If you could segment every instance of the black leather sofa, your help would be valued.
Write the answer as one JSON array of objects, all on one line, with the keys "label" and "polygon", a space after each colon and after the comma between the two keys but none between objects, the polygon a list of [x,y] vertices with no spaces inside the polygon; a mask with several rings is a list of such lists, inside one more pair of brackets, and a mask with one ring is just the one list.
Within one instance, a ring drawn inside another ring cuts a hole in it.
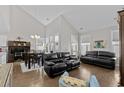
[{"label": "black leather sofa", "polygon": [[75,58],[72,58],[69,53],[70,52],[59,52],[57,53],[45,54],[44,57],[44,69],[48,76],[53,77],[61,74],[67,70],[68,70],[68,71],[78,67],[80,66],[80,61]]},{"label": "black leather sofa", "polygon": [[115,67],[115,63],[116,61],[115,54],[111,52],[105,51],[87,51],[85,56],[81,56],[80,60],[81,62],[95,65],[103,67],[110,69],[113,69],[114,71]]}]

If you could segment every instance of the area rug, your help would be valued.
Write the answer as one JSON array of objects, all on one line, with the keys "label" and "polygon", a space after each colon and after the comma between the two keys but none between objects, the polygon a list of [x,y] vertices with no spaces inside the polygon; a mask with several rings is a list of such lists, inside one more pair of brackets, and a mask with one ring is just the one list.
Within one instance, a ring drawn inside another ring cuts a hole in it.
[{"label": "area rug", "polygon": [[35,70],[39,70],[40,69],[38,65],[36,64],[34,69],[34,65],[33,67],[32,65],[30,69],[27,69],[29,68],[25,66],[25,63],[20,63],[21,69],[22,72],[24,72],[22,73],[31,71]]}]

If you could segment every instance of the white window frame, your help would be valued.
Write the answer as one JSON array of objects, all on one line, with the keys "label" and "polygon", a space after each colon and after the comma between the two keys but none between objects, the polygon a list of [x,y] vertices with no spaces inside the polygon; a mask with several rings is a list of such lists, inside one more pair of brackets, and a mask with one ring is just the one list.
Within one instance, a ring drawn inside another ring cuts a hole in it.
[{"label": "white window frame", "polygon": [[[88,43],[81,43],[81,55],[85,55],[86,53],[86,51],[90,51],[91,50],[91,46],[90,42],[86,42]],[[82,49],[83,51],[82,46],[83,46],[87,47],[84,49],[86,49],[82,54]]]},{"label": "white window frame", "polygon": [[[116,56],[118,59],[120,55],[119,54],[119,49],[120,45],[119,47],[119,41],[112,41],[113,51],[116,55]],[[118,54],[117,51],[115,49],[115,47],[118,47]]]}]

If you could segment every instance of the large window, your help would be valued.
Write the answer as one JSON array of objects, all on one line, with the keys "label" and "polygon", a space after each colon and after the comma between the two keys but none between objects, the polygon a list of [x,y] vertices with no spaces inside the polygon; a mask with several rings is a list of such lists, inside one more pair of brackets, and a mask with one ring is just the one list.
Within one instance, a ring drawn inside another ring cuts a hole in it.
[{"label": "large window", "polygon": [[71,54],[74,55],[78,56],[78,36],[74,34],[71,34]]},{"label": "large window", "polygon": [[51,51],[55,52],[59,51],[59,35],[55,35],[55,37],[53,34],[51,37],[50,35],[47,39],[46,37],[46,52],[50,52]]},{"label": "large window", "polygon": [[113,51],[115,54],[118,59],[119,57],[119,46],[120,48],[119,43],[119,31],[116,31],[116,30],[112,32],[112,43]]},{"label": "large window", "polygon": [[72,43],[72,47],[71,50],[72,48],[71,53],[73,55],[77,55],[78,48],[78,44],[76,43]]},{"label": "large window", "polygon": [[55,37],[55,50],[56,52],[59,51],[59,36],[57,34]]},{"label": "large window", "polygon": [[86,53],[86,51],[90,51],[90,43],[81,43],[81,55],[85,55]]},{"label": "large window", "polygon": [[36,50],[39,51],[40,51],[44,52],[45,50],[45,39],[43,38],[39,38],[41,39],[36,39]]},{"label": "large window", "polygon": [[113,49],[114,54],[115,53],[117,58],[119,58],[119,41],[113,41],[112,43]]},{"label": "large window", "polygon": [[81,55],[85,55],[86,53],[86,51],[90,51],[91,49],[91,43],[90,45],[91,36],[86,34],[82,34],[84,35],[81,35],[80,40],[80,45]]}]

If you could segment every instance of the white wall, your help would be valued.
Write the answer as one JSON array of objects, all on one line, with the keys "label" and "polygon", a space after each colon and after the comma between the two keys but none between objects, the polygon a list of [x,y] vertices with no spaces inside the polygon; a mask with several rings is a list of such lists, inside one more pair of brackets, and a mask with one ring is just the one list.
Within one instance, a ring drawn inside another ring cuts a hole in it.
[{"label": "white wall", "polygon": [[10,29],[10,12],[9,14],[10,7],[8,6],[0,6],[0,34],[2,34],[9,31]]},{"label": "white wall", "polygon": [[[55,35],[59,35],[59,41],[60,39],[59,46],[59,51],[66,51],[71,52],[71,42],[79,42],[77,40],[79,39],[77,37],[78,33],[66,19],[61,15],[56,18],[56,19],[46,26],[46,37],[55,36]],[[72,34],[73,36],[73,40],[71,40]]]},{"label": "white wall", "polygon": [[6,32],[7,34],[10,30],[10,17],[9,8],[10,10],[9,6],[0,6],[0,48],[2,48],[2,52],[0,52],[0,64],[5,64],[6,62],[7,55],[6,51],[7,41],[7,37]]},{"label": "white wall", "polygon": [[[71,45],[72,41],[74,43],[78,42],[78,32],[68,21],[65,16],[61,15],[57,17],[50,23],[46,25],[46,26],[41,23],[33,16],[21,8],[22,7],[16,6],[3,6],[5,7],[0,6],[0,9],[1,13],[0,17],[3,21],[1,22],[4,22],[0,24],[2,28],[0,28],[0,33],[7,36],[9,38],[6,40],[17,40],[16,38],[19,36],[23,38],[23,40],[30,41],[32,45],[31,46],[32,49],[34,49],[34,40],[31,39],[30,36],[31,35],[37,34],[44,38],[44,37],[48,37],[52,36],[59,35],[60,42],[59,45],[60,51],[71,51]],[[111,38],[111,30],[109,29],[103,29],[105,30],[94,31],[84,32],[83,35],[87,35],[91,36],[90,39],[91,46],[91,50],[96,50],[93,46],[94,41],[99,40],[104,40],[106,44],[106,47],[103,49],[99,49],[108,51],[106,50],[112,51]]]},{"label": "white wall", "polygon": [[[10,40],[17,40],[17,36],[18,37],[24,38],[22,40],[26,41],[30,41],[31,43],[31,49],[34,49],[35,47],[35,41],[30,38],[30,35],[38,34],[39,35],[42,37],[46,36],[45,35],[44,30],[44,25],[42,24],[37,20],[33,17],[18,6],[0,6],[0,35],[4,36],[5,38],[6,36],[6,44],[4,45],[7,45],[7,41]],[[2,45],[0,45],[0,46],[4,46]]]},{"label": "white wall", "polygon": [[[82,38],[83,40],[83,36],[88,36],[88,41],[90,42],[91,46],[91,50],[98,50],[109,51],[113,51],[112,48],[112,43],[111,39],[112,41],[111,37],[112,39],[111,35],[112,37],[111,32],[113,30],[108,29],[104,29],[104,30],[95,31],[91,32],[86,32],[82,33]],[[101,49],[94,48],[94,41],[98,41],[99,40],[104,40],[105,42],[105,48],[101,48]],[[85,39],[85,38],[84,37],[84,39]]]},{"label": "white wall", "polygon": [[[59,51],[71,51],[71,42],[77,42],[78,38],[77,37],[77,32],[75,28],[63,17],[65,16],[59,15],[50,23],[45,26],[46,25],[44,25],[32,15],[26,11],[22,8],[18,6],[3,6],[5,7],[0,7],[0,11],[2,11],[4,10],[4,12],[2,12],[2,16],[3,14],[5,18],[1,27],[3,27],[2,30],[3,35],[7,36],[7,41],[10,40],[17,40],[17,37],[21,37],[23,41],[30,41],[31,43],[31,49],[34,49],[35,47],[35,41],[30,38],[30,35],[35,35],[35,34],[39,35],[43,38],[52,36],[59,35],[59,41],[60,39],[59,46]],[[73,39],[71,39],[71,38],[73,34]],[[6,13],[5,11],[6,9]]]},{"label": "white wall", "polygon": [[72,47],[72,43],[78,43],[78,31],[68,22],[64,16],[60,16],[62,17],[62,21],[61,26],[62,26],[61,31],[61,47],[62,45],[61,49],[63,49],[60,51],[69,51],[70,52]]},{"label": "white wall", "polygon": [[11,17],[10,21],[10,25],[11,29],[9,33],[8,34],[8,40],[17,40],[17,36],[18,37],[24,38],[22,40],[26,41],[30,41],[31,43],[31,49],[34,49],[35,47],[35,41],[31,39],[30,35],[34,35],[36,34],[42,36],[40,37],[44,37],[45,33],[44,32],[44,26],[40,23],[34,18],[23,10],[17,6],[11,6],[11,13],[10,17]]},{"label": "white wall", "polygon": [[[50,42],[50,38],[53,37],[54,40],[53,41],[55,46],[55,36],[58,35],[59,36],[59,40],[60,42],[60,34],[61,24],[60,26],[61,22],[61,17],[58,17],[46,26],[46,38],[48,38]],[[59,42],[59,50],[57,51],[61,51],[61,45],[60,44],[62,43]],[[55,47],[54,45],[53,51],[55,52]]]}]

